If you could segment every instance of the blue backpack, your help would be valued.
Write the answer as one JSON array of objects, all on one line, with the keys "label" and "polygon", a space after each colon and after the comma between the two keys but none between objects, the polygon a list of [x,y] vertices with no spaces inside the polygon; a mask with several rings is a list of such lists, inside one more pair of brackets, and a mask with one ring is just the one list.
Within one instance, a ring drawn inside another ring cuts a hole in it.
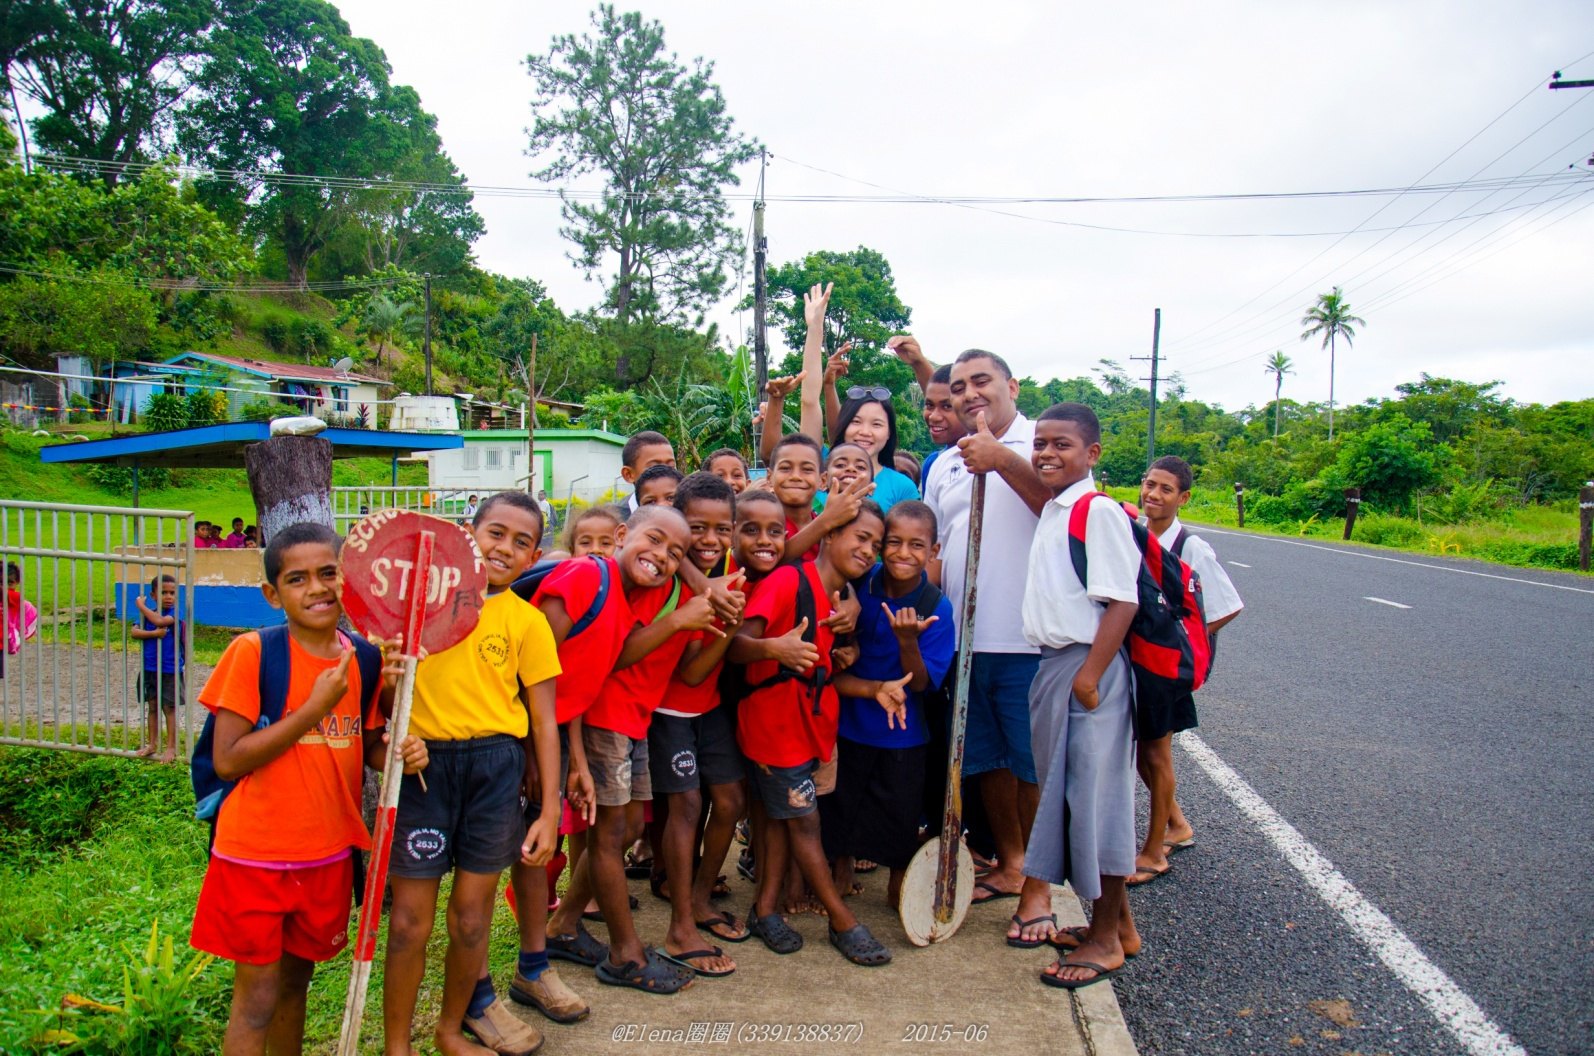
[{"label": "blue backpack", "polygon": [[[290,676],[289,634],[285,624],[259,630],[260,648],[259,685],[260,715],[254,729],[263,729],[281,719],[286,707]],[[237,782],[221,779],[214,768],[215,713],[208,713],[195,747],[190,767],[196,802],[195,815],[210,824],[210,844],[214,844],[216,824],[223,802]],[[360,636],[349,634],[359,667],[362,693],[361,710],[363,719],[380,693],[382,660],[379,650]]]}]

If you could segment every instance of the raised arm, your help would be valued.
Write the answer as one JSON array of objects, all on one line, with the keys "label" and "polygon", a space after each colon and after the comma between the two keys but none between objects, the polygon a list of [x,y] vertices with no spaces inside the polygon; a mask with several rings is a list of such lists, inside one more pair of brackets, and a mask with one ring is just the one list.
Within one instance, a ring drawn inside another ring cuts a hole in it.
[{"label": "raised arm", "polygon": [[827,444],[840,418],[841,402],[836,383],[847,374],[849,363],[848,354],[851,348],[851,342],[842,345],[826,362],[823,392],[825,437],[822,438]]},{"label": "raised arm", "polygon": [[917,340],[910,335],[896,335],[888,340],[886,347],[911,369],[921,390],[927,389],[936,368],[924,354]]},{"label": "raised arm", "polygon": [[805,380],[806,371],[794,375],[771,378],[767,383],[767,400],[764,411],[760,437],[760,454],[763,461],[768,464],[780,439],[784,434],[784,405],[787,396]]},{"label": "raised arm", "polygon": [[803,366],[799,431],[824,443],[821,390],[825,374],[823,356],[824,321],[834,284],[815,285],[804,296],[804,313],[807,329],[803,355]]}]

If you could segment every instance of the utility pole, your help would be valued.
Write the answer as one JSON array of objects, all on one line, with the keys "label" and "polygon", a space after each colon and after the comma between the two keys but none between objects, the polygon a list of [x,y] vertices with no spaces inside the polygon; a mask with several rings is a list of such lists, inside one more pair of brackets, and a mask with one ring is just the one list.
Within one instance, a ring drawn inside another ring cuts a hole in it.
[{"label": "utility pole", "polygon": [[534,479],[537,477],[535,455],[535,433],[537,426],[537,394],[535,380],[538,335],[533,332],[528,357],[526,376],[527,398],[530,404],[530,419],[528,427],[527,448],[528,459],[527,468],[527,493],[535,495]]},{"label": "utility pole", "polygon": [[1141,361],[1149,360],[1151,365],[1149,378],[1142,378],[1150,382],[1150,395],[1147,446],[1147,466],[1155,459],[1155,439],[1157,400],[1157,386],[1159,374],[1159,354],[1161,311],[1158,307],[1154,312],[1154,324],[1152,349],[1150,357],[1131,357],[1132,360]]},{"label": "utility pole", "polygon": [[432,311],[431,288],[431,277],[429,273],[425,275],[423,349],[425,373],[425,387],[427,396],[433,395],[432,352],[431,347],[431,319]]},{"label": "utility pole", "polygon": [[766,278],[767,242],[764,231],[765,205],[763,196],[765,167],[767,163],[767,153],[761,149],[761,165],[757,198],[754,204],[754,349],[756,385],[755,403],[764,396],[768,380],[767,307],[767,285]]}]

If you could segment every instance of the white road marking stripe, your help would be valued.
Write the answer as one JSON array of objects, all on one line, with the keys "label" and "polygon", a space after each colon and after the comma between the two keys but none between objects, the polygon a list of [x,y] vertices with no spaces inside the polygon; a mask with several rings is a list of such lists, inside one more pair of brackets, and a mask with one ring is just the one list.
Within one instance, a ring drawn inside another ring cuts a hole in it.
[{"label": "white road marking stripe", "polygon": [[1227,563],[1235,567],[1244,568],[1248,569],[1252,567],[1251,565],[1230,560]]},{"label": "white road marking stripe", "polygon": [[1363,600],[1365,600],[1400,609],[1411,609],[1413,606],[1373,596],[1364,596]]},{"label": "white road marking stripe", "polygon": [[1479,577],[1594,595],[1594,589],[1526,579],[1384,556],[1355,550],[1324,546],[1247,532],[1228,531],[1201,524],[1201,532],[1300,546],[1348,556],[1354,556]]},{"label": "white road marking stripe", "polygon": [[1498,1025],[1400,930],[1391,919],[1364,897],[1339,870],[1192,731],[1178,734],[1176,740],[1245,816],[1249,818],[1316,892],[1344,919],[1351,929],[1460,1042],[1471,1056],[1526,1056],[1526,1050]]}]

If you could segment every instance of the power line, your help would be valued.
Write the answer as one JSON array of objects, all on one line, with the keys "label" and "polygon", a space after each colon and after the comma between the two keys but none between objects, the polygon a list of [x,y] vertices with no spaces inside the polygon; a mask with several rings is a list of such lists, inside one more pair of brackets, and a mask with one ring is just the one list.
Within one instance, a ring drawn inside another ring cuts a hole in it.
[{"label": "power line", "polygon": [[[712,199],[730,201],[757,201],[757,192],[718,192],[710,194],[686,194],[673,190],[645,190],[622,192],[599,189],[516,187],[457,183],[431,183],[279,173],[262,170],[207,169],[195,166],[166,163],[116,162],[61,155],[39,155],[34,159],[62,171],[89,173],[112,171],[131,175],[156,167],[195,179],[217,179],[333,189],[562,199],[631,201]],[[795,193],[767,196],[765,200],[794,203],[999,205],[1004,204],[1149,204],[1301,200],[1489,191],[1522,179],[1518,177],[1412,186],[1322,190],[1126,196],[1042,195],[926,195],[902,192],[873,195]],[[870,186],[877,186],[781,155],[790,163]]]},{"label": "power line", "polygon": [[324,292],[349,289],[368,289],[393,285],[401,280],[391,277],[356,280],[313,282],[301,284],[279,283],[261,283],[243,284],[223,283],[191,277],[109,278],[105,276],[31,269],[8,263],[0,263],[0,273],[63,282],[119,288],[150,289],[177,292],[293,293],[298,292]]}]

